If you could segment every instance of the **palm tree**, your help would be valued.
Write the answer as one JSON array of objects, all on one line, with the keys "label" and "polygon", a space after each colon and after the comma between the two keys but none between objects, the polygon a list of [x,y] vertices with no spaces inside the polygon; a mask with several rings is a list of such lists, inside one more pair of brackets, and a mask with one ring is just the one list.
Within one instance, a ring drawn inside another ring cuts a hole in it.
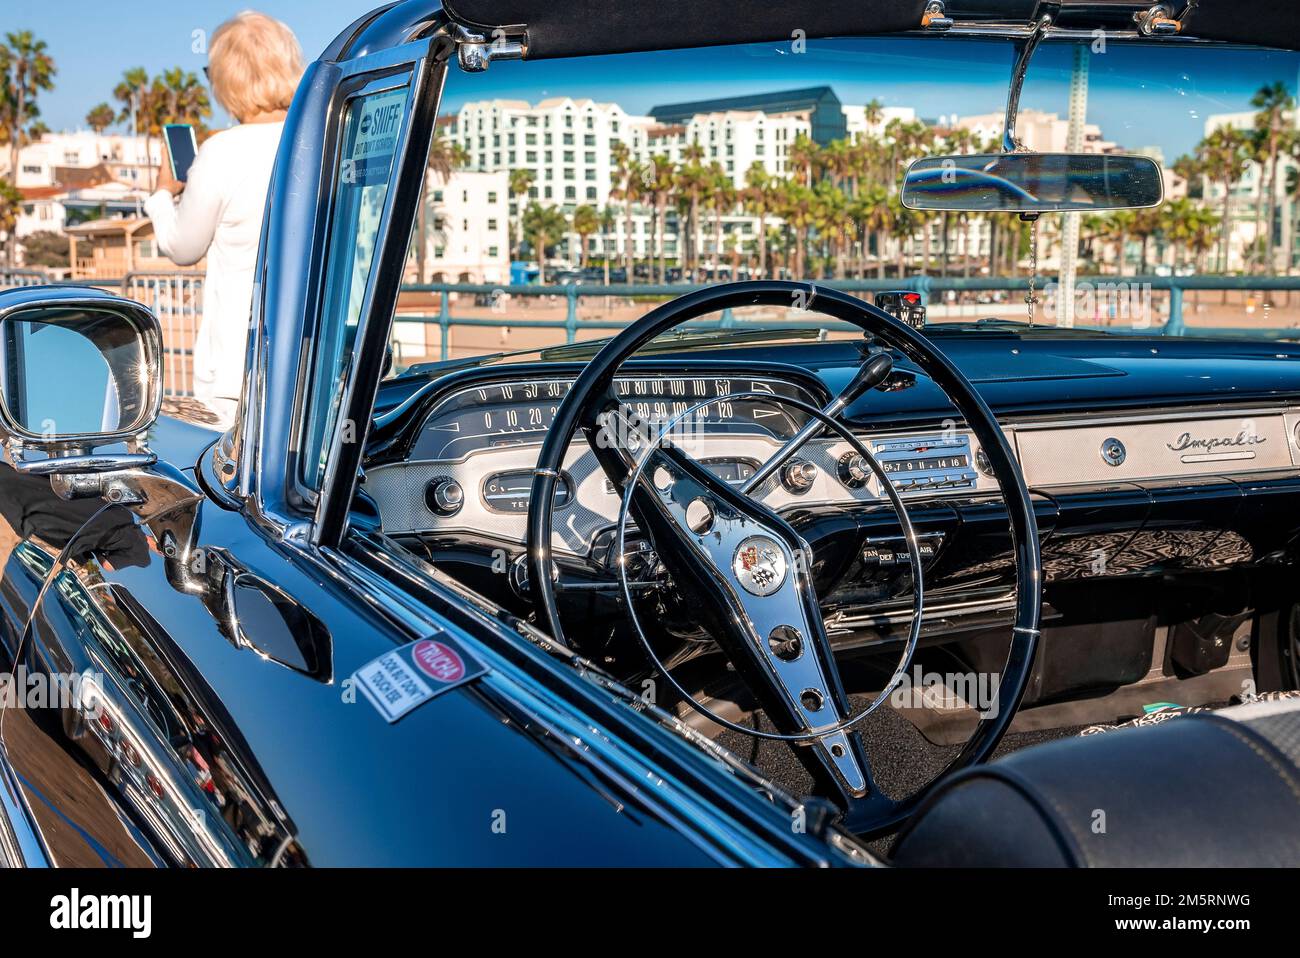
[{"label": "palm tree", "polygon": [[18,216],[22,205],[22,196],[17,187],[0,179],[0,231],[6,238],[6,256],[8,264],[12,268],[15,262],[17,245],[15,233]]},{"label": "palm tree", "polygon": [[797,180],[788,180],[781,183],[778,194],[779,212],[782,218],[793,233],[794,239],[793,263],[792,270],[795,278],[802,279],[807,277],[806,262],[806,253],[809,234],[815,222],[814,204],[815,196],[813,190]]},{"label": "palm tree", "polygon": [[1227,273],[1231,223],[1231,211],[1232,189],[1244,173],[1248,161],[1247,146],[1248,138],[1244,132],[1230,126],[1220,126],[1198,144],[1198,152],[1205,175],[1212,180],[1220,182],[1224,189],[1221,230],[1220,272]]},{"label": "palm tree", "polygon": [[117,114],[109,104],[101,103],[90,109],[85,118],[85,123],[99,136],[117,120]]},{"label": "palm tree", "polygon": [[920,214],[903,206],[897,194],[888,197],[889,224],[888,228],[889,236],[896,241],[897,275],[901,278],[906,274],[906,245],[911,242],[920,220]]},{"label": "palm tree", "polygon": [[816,225],[819,233],[826,241],[826,251],[835,279],[843,279],[845,275],[847,251],[855,226],[849,198],[830,181],[822,180],[814,190],[814,208]]},{"label": "palm tree", "polygon": [[601,254],[604,266],[604,278],[606,287],[610,284],[610,261],[609,236],[617,222],[617,218],[614,208],[609,204],[600,209],[598,216]]},{"label": "palm tree", "polygon": [[568,223],[562,212],[558,208],[551,206],[542,206],[534,202],[526,210],[523,217],[523,228],[525,236],[536,254],[539,266],[539,283],[545,285],[546,251],[552,240],[557,239],[562,236],[568,227]]},{"label": "palm tree", "polygon": [[657,258],[656,282],[661,283],[666,281],[665,242],[666,211],[669,198],[672,194],[675,180],[673,164],[669,158],[659,155],[653,157],[649,166],[642,170],[642,184],[646,194],[652,200],[653,220],[653,232]]},{"label": "palm tree", "polygon": [[712,254],[712,280],[717,283],[719,274],[724,230],[724,216],[732,211],[737,201],[737,195],[732,178],[719,163],[715,162],[708,167],[707,187],[709,191],[707,204],[713,216],[714,226],[714,240]]},{"label": "palm tree", "polygon": [[[885,259],[886,240],[891,226],[891,210],[887,189],[875,182],[868,190],[865,196],[860,197],[855,204],[854,213],[856,219],[861,222],[863,230],[874,235],[876,239],[876,262],[878,278],[884,279],[886,274]],[[865,248],[864,250],[864,272],[865,270]]]},{"label": "palm tree", "polygon": [[585,205],[576,207],[572,215],[572,231],[578,235],[580,244],[580,266],[585,269],[588,264],[588,240],[590,236],[598,231],[600,227],[600,218],[595,208]]},{"label": "palm tree", "polygon": [[1139,275],[1147,275],[1148,249],[1150,239],[1162,230],[1164,223],[1159,208],[1133,210],[1130,228],[1131,234],[1140,240],[1140,256]]},{"label": "palm tree", "polygon": [[[19,152],[25,141],[25,132],[29,124],[39,116],[37,97],[39,92],[52,89],[57,69],[44,41],[36,39],[30,30],[6,33],[6,42],[0,45],[0,110],[4,111],[0,119],[8,139],[11,153],[10,175],[16,187],[19,167]],[[11,241],[10,246],[11,266],[14,245]]]},{"label": "palm tree", "polygon": [[1275,270],[1273,225],[1277,200],[1276,180],[1279,162],[1279,152],[1284,149],[1286,139],[1294,137],[1294,131],[1288,128],[1288,115],[1294,111],[1295,102],[1281,81],[1275,81],[1260,88],[1251,99],[1251,104],[1257,111],[1255,118],[1255,130],[1256,154],[1264,159],[1267,172],[1267,195],[1261,189],[1256,211],[1256,238],[1259,234],[1260,209],[1268,203],[1266,272],[1272,274]]},{"label": "palm tree", "polygon": [[159,133],[165,124],[190,124],[201,134],[206,130],[202,121],[211,116],[211,107],[206,87],[200,82],[194,73],[186,71],[178,66],[165,71],[154,80],[155,100],[158,112],[154,118]]},{"label": "palm tree", "polygon": [[864,107],[864,116],[868,129],[868,135],[871,129],[879,125],[883,117],[883,103],[877,98],[873,98]]},{"label": "palm tree", "polygon": [[143,163],[151,169],[151,188],[153,184],[152,155],[153,126],[147,119],[155,110],[154,103],[155,91],[144,67],[135,67],[124,71],[122,78],[112,91],[113,99],[122,104],[118,117],[119,122],[128,122],[132,132],[137,136],[144,134],[146,153]]},{"label": "palm tree", "polygon": [[756,162],[747,170],[745,180],[746,186],[741,197],[746,210],[758,218],[756,241],[758,260],[757,269],[759,278],[766,278],[768,270],[767,216],[774,210],[776,202],[774,180],[761,162]]},{"label": "palm tree", "polygon": [[818,161],[819,151],[819,146],[803,132],[799,132],[791,143],[788,150],[788,163],[797,172],[796,181],[802,186],[811,187],[813,181],[814,167]]},{"label": "palm tree", "polygon": [[634,268],[635,250],[634,227],[634,204],[644,197],[644,180],[643,171],[626,144],[620,142],[614,145],[612,152],[615,169],[615,177],[619,185],[611,191],[611,197],[622,204],[624,215],[625,272],[628,284],[635,281]]},{"label": "palm tree", "polygon": [[692,277],[699,268],[698,238],[699,234],[699,209],[702,195],[711,185],[711,173],[703,163],[704,150],[698,143],[690,143],[682,150],[683,162],[676,172],[676,186],[679,193],[687,202],[685,240],[682,244],[681,252],[684,270],[690,273]]},{"label": "palm tree", "polygon": [[516,207],[517,213],[512,232],[514,239],[514,258],[519,259],[523,238],[522,223],[526,200],[535,180],[535,174],[530,170],[519,167],[510,171],[509,176],[509,188],[511,195],[517,198]]}]

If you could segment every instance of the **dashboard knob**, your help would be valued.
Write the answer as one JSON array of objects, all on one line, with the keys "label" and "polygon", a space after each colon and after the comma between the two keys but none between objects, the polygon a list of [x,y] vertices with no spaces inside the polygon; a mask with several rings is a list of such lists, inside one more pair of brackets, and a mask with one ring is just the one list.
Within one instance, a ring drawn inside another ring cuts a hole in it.
[{"label": "dashboard knob", "polygon": [[446,516],[451,516],[459,512],[464,502],[464,491],[460,484],[453,479],[444,477],[432,480],[426,488],[426,502],[430,510],[437,515]]},{"label": "dashboard knob", "polygon": [[838,470],[840,479],[843,484],[851,488],[861,488],[866,484],[872,473],[870,465],[861,454],[854,452],[847,452],[839,459]]},{"label": "dashboard knob", "polygon": [[808,490],[816,480],[818,473],[818,467],[813,463],[803,459],[795,459],[785,465],[781,472],[783,486],[792,493],[802,493]]}]

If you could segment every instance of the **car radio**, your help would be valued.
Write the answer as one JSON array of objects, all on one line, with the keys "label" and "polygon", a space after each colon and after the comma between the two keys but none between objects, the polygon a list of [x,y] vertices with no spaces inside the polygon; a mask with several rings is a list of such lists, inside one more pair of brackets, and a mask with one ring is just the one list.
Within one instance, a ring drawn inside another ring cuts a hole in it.
[{"label": "car radio", "polygon": [[873,451],[883,470],[898,491],[975,489],[977,476],[969,436],[945,435],[876,440],[872,443]]}]

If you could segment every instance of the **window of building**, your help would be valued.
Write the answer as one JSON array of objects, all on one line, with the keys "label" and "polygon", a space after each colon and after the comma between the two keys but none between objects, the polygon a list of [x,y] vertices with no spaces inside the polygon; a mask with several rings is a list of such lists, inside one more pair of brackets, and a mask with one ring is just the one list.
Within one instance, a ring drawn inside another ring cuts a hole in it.
[{"label": "window of building", "polygon": [[572,200],[576,199],[576,188],[572,186],[566,186],[565,191],[565,200]]}]

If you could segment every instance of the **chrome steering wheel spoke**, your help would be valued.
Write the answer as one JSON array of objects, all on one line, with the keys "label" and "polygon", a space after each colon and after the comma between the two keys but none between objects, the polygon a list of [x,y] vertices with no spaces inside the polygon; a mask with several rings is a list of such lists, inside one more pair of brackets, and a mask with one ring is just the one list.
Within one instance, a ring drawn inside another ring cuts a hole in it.
[{"label": "chrome steering wheel spoke", "polygon": [[[781,398],[774,401],[799,408],[820,425],[837,433],[874,465],[879,478],[893,497],[907,541],[915,579],[913,627],[894,676],[883,691],[859,714],[852,713],[825,628],[811,574],[811,548],[786,521],[751,496],[733,488],[670,441],[676,429],[706,403],[695,404],[663,423],[653,438],[641,442],[633,457],[627,449],[614,450],[608,430],[596,448],[598,458],[624,493],[613,553],[623,557],[629,520],[653,542],[662,563],[690,595],[691,604],[779,731],[762,734],[716,715],[682,688],[659,660],[638,616],[624,562],[617,562],[630,618],[648,656],[689,705],[716,723],[744,733],[787,741],[823,789],[839,796],[844,807],[866,796],[872,787],[866,755],[854,726],[886,700],[910,665],[919,636],[923,605],[920,550],[906,510],[871,452],[837,420],[799,400]],[[757,393],[733,393],[726,400],[773,399]],[[624,469],[630,457],[635,464],[629,473]]]}]

